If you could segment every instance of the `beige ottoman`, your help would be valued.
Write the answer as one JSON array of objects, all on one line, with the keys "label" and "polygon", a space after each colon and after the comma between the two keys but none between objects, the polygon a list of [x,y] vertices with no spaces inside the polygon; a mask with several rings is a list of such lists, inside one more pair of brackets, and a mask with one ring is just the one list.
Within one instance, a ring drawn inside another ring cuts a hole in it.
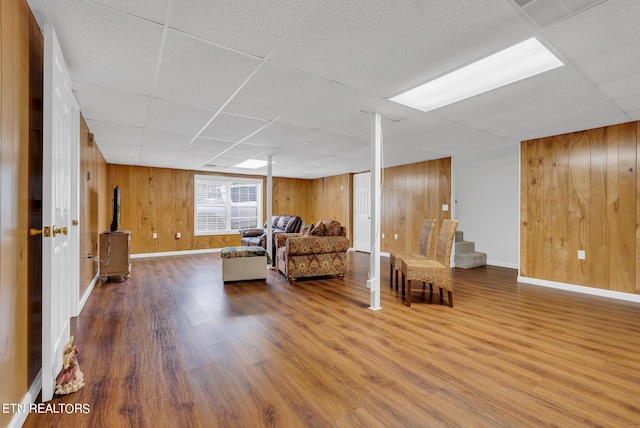
[{"label": "beige ottoman", "polygon": [[222,266],[222,272],[223,282],[232,281],[236,281],[266,279],[267,269],[269,262],[269,256],[265,249],[259,246],[236,246],[232,247],[226,247],[221,250]]}]

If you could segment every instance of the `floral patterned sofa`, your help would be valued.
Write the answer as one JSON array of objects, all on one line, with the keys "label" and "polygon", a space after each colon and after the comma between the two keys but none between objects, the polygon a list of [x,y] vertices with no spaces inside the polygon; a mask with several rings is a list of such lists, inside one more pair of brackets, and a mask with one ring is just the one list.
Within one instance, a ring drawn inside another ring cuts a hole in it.
[{"label": "floral patterned sofa", "polygon": [[347,263],[346,254],[349,247],[349,241],[346,237],[346,229],[338,222],[334,220],[321,220],[309,229],[298,233],[283,233],[276,236],[276,263],[278,270],[284,274],[290,281],[294,281],[298,278],[336,275],[342,279],[347,271]]}]

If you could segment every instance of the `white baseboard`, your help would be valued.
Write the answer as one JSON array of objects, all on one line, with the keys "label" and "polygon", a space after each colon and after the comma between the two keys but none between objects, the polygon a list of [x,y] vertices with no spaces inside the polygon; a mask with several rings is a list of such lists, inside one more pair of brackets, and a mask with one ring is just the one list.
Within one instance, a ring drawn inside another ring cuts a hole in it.
[{"label": "white baseboard", "polygon": [[[33,404],[39,395],[42,385],[42,371],[39,371],[24,397],[19,405],[20,410],[16,411],[8,425],[8,428],[19,428],[23,426],[29,414],[31,404]],[[25,409],[24,413],[21,409]]]},{"label": "white baseboard", "polygon": [[519,276],[518,275],[517,281],[522,283],[541,286],[558,289],[580,293],[615,299],[640,303],[640,295],[633,294],[591,287],[570,284]]},{"label": "white baseboard", "polygon": [[506,268],[517,269],[519,268],[518,264],[515,264],[503,262],[492,260],[487,260],[487,265]]},{"label": "white baseboard", "polygon": [[130,259],[160,257],[182,255],[188,255],[197,254],[212,253],[221,252],[222,248],[216,248],[212,249],[205,249],[191,250],[177,251],[163,252],[147,253],[131,254]]},{"label": "white baseboard", "polygon": [[94,287],[97,283],[99,279],[99,271],[94,277],[89,286],[82,297],[79,303],[79,306],[78,315],[80,314],[90,295]]}]

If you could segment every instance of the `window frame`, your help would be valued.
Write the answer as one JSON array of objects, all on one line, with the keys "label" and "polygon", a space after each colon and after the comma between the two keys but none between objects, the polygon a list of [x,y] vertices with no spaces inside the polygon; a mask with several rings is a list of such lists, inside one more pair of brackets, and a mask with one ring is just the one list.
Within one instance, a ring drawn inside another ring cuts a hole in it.
[{"label": "window frame", "polygon": [[[243,227],[235,229],[231,228],[233,218],[231,215],[232,207],[234,203],[232,199],[232,190],[234,186],[251,185],[256,185],[256,228],[260,228],[263,223],[263,180],[256,178],[248,178],[202,174],[194,174],[193,209],[194,220],[193,225],[194,236],[206,236],[236,234],[239,230],[249,228],[250,227]],[[215,205],[208,205],[212,208],[219,207],[224,207],[225,217],[225,230],[215,230],[211,228],[204,230],[199,230],[198,211],[204,205],[198,202],[202,195],[198,194],[199,186],[202,182],[217,185],[223,184],[226,186],[223,204]],[[255,205],[247,205],[252,207]]]}]

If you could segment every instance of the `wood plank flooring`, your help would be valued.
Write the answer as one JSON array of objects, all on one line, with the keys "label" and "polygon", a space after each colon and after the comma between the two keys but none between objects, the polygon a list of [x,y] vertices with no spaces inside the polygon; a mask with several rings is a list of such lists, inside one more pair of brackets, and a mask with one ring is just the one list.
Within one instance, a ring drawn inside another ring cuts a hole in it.
[{"label": "wood plank flooring", "polygon": [[54,399],[53,403],[86,403],[91,407],[88,414],[31,414],[25,427],[65,426],[98,427],[533,427],[545,426],[574,427],[586,426],[619,427],[640,426],[640,305],[516,283],[516,270],[488,266],[467,270],[453,269],[455,308],[415,287],[410,309],[388,284],[388,273],[382,277],[381,311],[368,310],[369,296],[366,286],[368,254],[350,252],[346,279],[301,280],[290,285],[275,271],[270,271],[266,282],[257,281],[222,284],[220,254],[134,260],[129,281],[97,286],[73,327],[86,386],[77,393]]}]

